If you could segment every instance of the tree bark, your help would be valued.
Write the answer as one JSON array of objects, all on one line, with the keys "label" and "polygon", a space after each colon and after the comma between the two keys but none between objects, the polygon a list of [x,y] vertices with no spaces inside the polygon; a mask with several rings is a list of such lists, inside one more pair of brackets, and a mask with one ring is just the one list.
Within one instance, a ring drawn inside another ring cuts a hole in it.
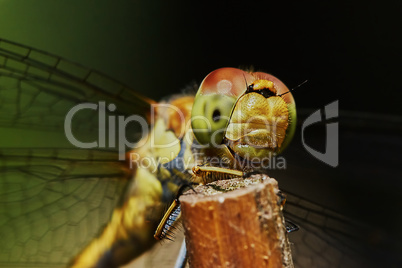
[{"label": "tree bark", "polygon": [[240,178],[217,181],[205,186],[199,186],[195,188],[196,194],[190,190],[180,197],[183,223],[185,234],[190,267],[293,267],[289,244],[280,202],[278,195],[277,181],[265,175],[254,175],[247,179]]}]

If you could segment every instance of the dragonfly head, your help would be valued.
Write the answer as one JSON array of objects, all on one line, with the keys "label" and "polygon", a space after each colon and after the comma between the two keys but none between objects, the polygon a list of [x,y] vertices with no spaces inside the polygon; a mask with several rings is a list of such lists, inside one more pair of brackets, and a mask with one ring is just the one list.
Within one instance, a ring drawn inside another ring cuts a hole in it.
[{"label": "dragonfly head", "polygon": [[243,158],[248,159],[254,158],[261,159],[269,157],[274,153],[280,153],[289,143],[294,133],[296,124],[296,116],[295,103],[292,95],[284,84],[277,78],[269,74],[261,72],[250,73],[236,68],[220,68],[208,74],[201,84],[198,91],[193,105],[191,122],[195,136],[199,143],[214,147],[225,145],[230,148],[231,152]]}]

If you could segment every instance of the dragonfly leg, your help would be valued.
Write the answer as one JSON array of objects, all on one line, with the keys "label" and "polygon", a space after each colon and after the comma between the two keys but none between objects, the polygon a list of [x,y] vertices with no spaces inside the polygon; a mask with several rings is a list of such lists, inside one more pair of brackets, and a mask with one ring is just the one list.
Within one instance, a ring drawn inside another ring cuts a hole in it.
[{"label": "dragonfly leg", "polygon": [[171,235],[172,231],[176,228],[174,226],[179,218],[180,218],[181,210],[179,198],[187,188],[189,188],[196,193],[197,193],[192,186],[196,183],[193,183],[189,182],[182,185],[180,187],[176,195],[176,197],[168,209],[165,213],[156,230],[154,236],[155,239],[160,240],[165,239],[163,238],[171,239]]},{"label": "dragonfly leg", "polygon": [[239,170],[225,168],[209,166],[195,166],[192,170],[195,177],[196,178],[200,178],[202,183],[206,184],[214,181],[226,179],[229,179],[233,177],[244,177],[244,172]]}]

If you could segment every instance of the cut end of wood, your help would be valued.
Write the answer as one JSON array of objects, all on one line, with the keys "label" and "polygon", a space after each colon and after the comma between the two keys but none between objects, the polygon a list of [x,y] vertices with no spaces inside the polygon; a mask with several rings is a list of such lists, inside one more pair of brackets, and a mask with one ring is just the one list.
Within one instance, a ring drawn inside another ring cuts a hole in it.
[{"label": "cut end of wood", "polygon": [[279,201],[277,181],[265,175],[259,174],[246,179],[240,178],[217,181],[207,185],[195,187],[196,194],[190,190],[180,198],[183,223],[186,239],[187,249],[189,256],[190,267],[293,267],[289,244],[283,218],[281,205]]}]

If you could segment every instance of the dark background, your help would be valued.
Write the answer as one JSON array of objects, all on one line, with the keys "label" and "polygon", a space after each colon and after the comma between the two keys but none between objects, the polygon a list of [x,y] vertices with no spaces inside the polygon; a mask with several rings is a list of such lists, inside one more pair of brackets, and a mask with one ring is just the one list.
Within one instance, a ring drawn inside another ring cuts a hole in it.
[{"label": "dark background", "polygon": [[[287,172],[273,171],[281,186],[307,198],[387,230],[389,236],[400,235],[402,220],[399,195],[402,188],[401,159],[402,139],[402,93],[400,74],[402,70],[401,1],[281,1],[244,1],[240,3],[229,1],[206,2],[126,1],[24,1],[0,0],[0,37],[37,48],[96,69],[121,81],[147,96],[157,100],[170,94],[177,93],[193,82],[199,83],[210,71],[222,67],[251,67],[274,74],[291,89],[307,79],[307,83],[295,91],[294,95],[301,117],[338,99],[341,110],[339,122],[341,130],[339,167],[335,169],[322,163],[308,154],[301,145],[300,130],[296,133],[295,140],[286,153],[288,168]],[[321,124],[309,134],[308,143],[323,150],[325,143],[325,125]]]}]

